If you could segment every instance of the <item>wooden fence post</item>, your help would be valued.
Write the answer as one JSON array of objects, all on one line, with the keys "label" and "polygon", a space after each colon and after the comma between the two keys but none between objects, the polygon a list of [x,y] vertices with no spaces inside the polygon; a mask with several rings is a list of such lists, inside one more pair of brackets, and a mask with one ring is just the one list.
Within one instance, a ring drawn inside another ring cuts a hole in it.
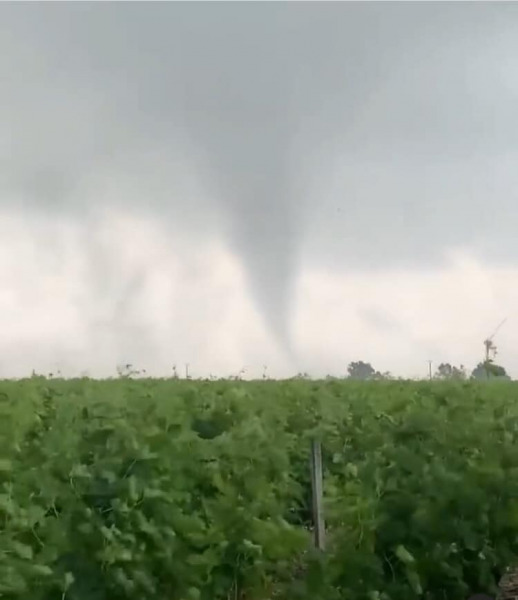
[{"label": "wooden fence post", "polygon": [[312,506],[314,530],[314,538],[316,548],[323,551],[325,548],[325,523],[323,509],[323,478],[322,459],[321,446],[320,442],[312,441],[311,448],[311,473],[312,495]]}]

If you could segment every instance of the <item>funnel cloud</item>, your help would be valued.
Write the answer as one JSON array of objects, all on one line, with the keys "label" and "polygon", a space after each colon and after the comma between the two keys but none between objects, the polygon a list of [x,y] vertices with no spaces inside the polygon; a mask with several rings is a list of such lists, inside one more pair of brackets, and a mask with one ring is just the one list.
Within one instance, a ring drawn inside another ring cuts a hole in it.
[{"label": "funnel cloud", "polygon": [[[66,252],[77,284],[65,302],[83,332],[75,350],[79,361],[92,362],[92,348],[105,347],[107,360],[132,360],[130,353],[166,365],[172,352],[166,327],[180,327],[186,363],[207,352],[207,370],[226,353],[229,362],[265,364],[272,355],[288,369],[309,369],[327,362],[325,345],[312,347],[307,336],[332,315],[338,323],[345,310],[374,335],[384,338],[402,365],[420,353],[440,352],[449,342],[427,337],[409,329],[405,301],[392,286],[390,299],[379,296],[374,281],[387,290],[387,272],[407,290],[411,280],[451,282],[444,273],[456,268],[451,256],[466,255],[470,281],[498,281],[483,269],[505,272],[518,262],[517,191],[518,5],[511,3],[194,3],[5,3],[0,6],[0,72],[3,92],[0,107],[0,218],[20,227],[19,239],[29,240],[38,218],[46,223],[37,230],[54,232],[31,253],[25,253],[24,269],[55,280]],[[228,332],[230,341],[207,349],[218,336],[195,330],[208,321]],[[487,291],[477,298],[486,307],[473,317],[477,322],[500,301]],[[427,302],[437,307],[450,292],[430,291]],[[327,300],[310,287],[310,278],[326,282]],[[19,274],[8,302],[25,294]],[[54,345],[56,357],[65,352],[64,337]],[[56,257],[49,264],[41,262],[47,250]],[[342,365],[348,352],[345,339],[339,360]],[[340,292],[341,279],[348,282],[347,294]],[[351,295],[353,278],[361,289]]]}]

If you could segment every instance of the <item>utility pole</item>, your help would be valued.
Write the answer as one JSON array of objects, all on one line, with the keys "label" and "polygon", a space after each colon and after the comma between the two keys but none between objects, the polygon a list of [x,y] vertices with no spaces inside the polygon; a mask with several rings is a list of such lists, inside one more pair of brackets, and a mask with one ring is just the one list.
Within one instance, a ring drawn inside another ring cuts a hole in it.
[{"label": "utility pole", "polygon": [[485,354],[484,367],[486,372],[486,376],[489,380],[489,367],[494,357],[496,357],[497,351],[497,346],[493,343],[493,339],[498,332],[502,326],[507,320],[507,317],[501,321],[498,326],[494,331],[491,336],[484,340]]},{"label": "utility pole", "polygon": [[431,381],[433,379],[432,372],[432,360],[428,360],[429,372],[429,380]]}]

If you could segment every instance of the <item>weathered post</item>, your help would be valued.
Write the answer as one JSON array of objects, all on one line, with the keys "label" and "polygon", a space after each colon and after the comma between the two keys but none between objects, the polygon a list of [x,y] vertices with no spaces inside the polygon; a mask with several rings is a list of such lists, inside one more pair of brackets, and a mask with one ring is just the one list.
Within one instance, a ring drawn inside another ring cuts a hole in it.
[{"label": "weathered post", "polygon": [[319,441],[312,441],[311,450],[311,473],[312,495],[312,506],[314,530],[314,538],[316,548],[323,551],[325,548],[325,524],[323,508],[323,475],[321,445]]}]

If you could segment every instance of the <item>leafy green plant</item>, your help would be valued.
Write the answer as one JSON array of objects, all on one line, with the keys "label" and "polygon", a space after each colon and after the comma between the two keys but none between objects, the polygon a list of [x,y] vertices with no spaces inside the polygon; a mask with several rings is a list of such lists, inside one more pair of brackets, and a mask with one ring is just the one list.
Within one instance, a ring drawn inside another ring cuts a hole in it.
[{"label": "leafy green plant", "polygon": [[[300,378],[282,382],[204,381],[135,379],[128,377],[104,381],[31,378],[20,382],[0,382],[0,599],[55,600],[145,599],[150,600],[307,599],[339,600],[462,599],[477,591],[493,592],[502,571],[518,554],[518,428],[517,387],[512,383],[373,381],[369,383],[339,380],[313,381]],[[324,556],[311,550],[309,447],[315,436],[322,440],[328,546]]]}]

